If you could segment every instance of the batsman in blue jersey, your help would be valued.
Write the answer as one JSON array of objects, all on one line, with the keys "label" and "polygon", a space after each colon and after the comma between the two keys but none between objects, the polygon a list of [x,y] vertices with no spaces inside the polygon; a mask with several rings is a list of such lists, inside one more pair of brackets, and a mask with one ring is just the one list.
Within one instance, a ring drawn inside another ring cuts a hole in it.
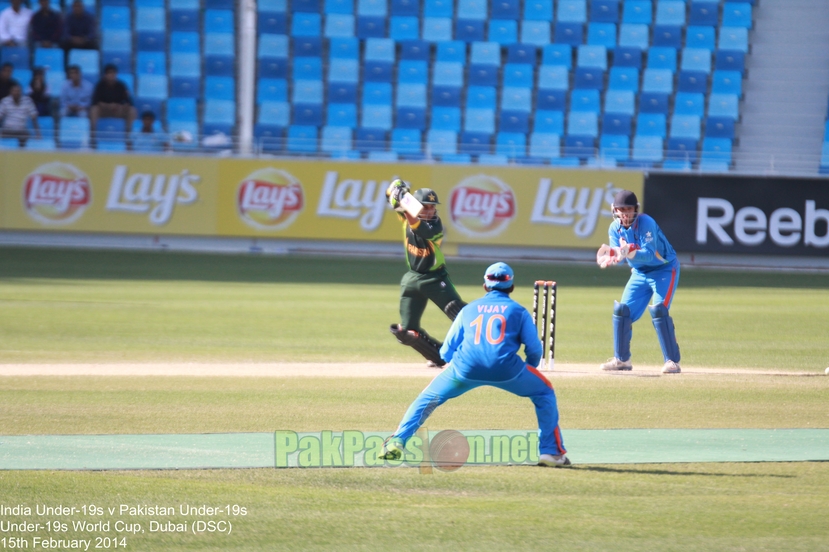
[{"label": "batsman in blue jersey", "polygon": [[[535,406],[539,428],[539,465],[555,467],[567,466],[572,464],[566,455],[558,423],[559,419],[556,396],[551,384],[536,368],[540,361],[542,349],[535,325],[528,311],[508,296],[514,290],[513,271],[507,264],[498,262],[486,269],[484,281],[485,296],[464,306],[453,323],[440,350],[441,358],[449,364],[421,393],[410,406],[394,435],[387,441],[383,459],[396,460],[401,458],[407,442],[438,406],[475,388],[486,385],[497,387],[522,397],[530,398]],[[523,343],[526,360],[517,355]]]},{"label": "batsman in blue jersey", "polygon": [[631,274],[620,301],[614,302],[613,321],[614,345],[614,357],[601,365],[602,371],[632,370],[630,345],[632,334],[632,324],[642,316],[647,307],[650,312],[664,359],[663,373],[680,373],[680,350],[676,340],[674,324],[669,311],[680,277],[680,265],[674,250],[653,218],[645,214],[638,214],[639,204],[634,192],[623,190],[615,194],[612,209],[614,219],[609,228],[609,245],[602,245],[597,255],[597,262],[603,268],[625,260],[631,268]]}]

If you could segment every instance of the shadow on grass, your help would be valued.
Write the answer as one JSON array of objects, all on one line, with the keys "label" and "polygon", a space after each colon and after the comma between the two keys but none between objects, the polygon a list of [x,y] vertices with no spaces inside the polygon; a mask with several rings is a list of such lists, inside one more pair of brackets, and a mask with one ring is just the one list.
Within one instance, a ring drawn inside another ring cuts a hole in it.
[{"label": "shadow on grass", "polygon": [[691,476],[730,477],[764,477],[785,478],[789,479],[797,477],[792,475],[770,474],[754,474],[732,473],[701,472],[660,469],[624,468],[614,468],[603,466],[576,465],[570,469],[608,473],[633,474],[654,475]]},{"label": "shadow on grass", "polygon": [[[0,278],[93,279],[162,281],[167,280],[266,283],[322,283],[382,285],[397,284],[407,269],[401,244],[400,258],[365,258],[285,255],[277,256],[245,254],[231,255],[196,253],[0,247]],[[591,264],[509,262],[515,271],[518,286],[529,286],[535,279],[552,279],[565,286],[622,288],[627,280],[628,271],[623,268],[601,270]],[[688,288],[750,287],[826,289],[829,277],[819,274],[791,274],[695,270],[682,272],[681,287]],[[480,285],[486,266],[500,259],[490,261],[449,261],[450,278],[457,285]]]}]

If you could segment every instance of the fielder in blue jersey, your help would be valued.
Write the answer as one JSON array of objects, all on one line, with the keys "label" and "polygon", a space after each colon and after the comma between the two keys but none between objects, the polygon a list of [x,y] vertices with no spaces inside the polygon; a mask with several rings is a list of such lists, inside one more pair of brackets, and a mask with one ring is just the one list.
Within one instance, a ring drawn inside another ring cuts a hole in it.
[{"label": "fielder in blue jersey", "polygon": [[[401,459],[406,443],[438,406],[477,387],[485,385],[497,387],[522,397],[530,398],[535,406],[539,428],[539,465],[555,467],[567,466],[572,464],[566,455],[558,423],[559,418],[556,396],[551,384],[536,368],[540,361],[542,349],[536,328],[528,311],[508,296],[514,290],[513,271],[508,265],[499,262],[492,265],[486,270],[484,281],[485,296],[464,306],[453,323],[440,350],[441,358],[450,364],[421,393],[410,406],[392,437],[387,441],[383,459],[396,460]],[[523,343],[527,360],[519,357],[518,352]]]},{"label": "fielder in blue jersey", "polygon": [[650,312],[664,359],[663,373],[680,373],[680,350],[676,340],[674,324],[669,311],[680,278],[680,265],[674,250],[655,221],[648,215],[638,213],[639,204],[634,192],[623,190],[615,195],[612,207],[614,219],[609,228],[609,245],[603,245],[597,255],[597,261],[602,268],[625,261],[631,266],[631,275],[622,295],[621,301],[614,302],[613,321],[614,343],[614,357],[601,365],[602,371],[632,370],[630,345],[632,334],[632,324],[642,316],[647,307]]}]

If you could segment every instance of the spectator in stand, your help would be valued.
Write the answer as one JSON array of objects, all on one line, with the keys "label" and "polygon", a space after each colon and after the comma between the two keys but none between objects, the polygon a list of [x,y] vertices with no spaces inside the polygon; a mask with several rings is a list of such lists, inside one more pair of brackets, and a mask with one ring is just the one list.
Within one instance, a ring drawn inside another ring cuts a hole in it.
[{"label": "spectator in stand", "polygon": [[96,28],[97,28],[95,17],[86,10],[82,0],[74,0],[70,11],[65,18],[63,28],[63,47],[68,50],[73,48],[82,49],[97,49],[98,45]]},{"label": "spectator in stand", "polygon": [[0,99],[1,99],[9,95],[12,85],[18,82],[12,77],[13,71],[13,65],[7,62],[0,66]]},{"label": "spectator in stand", "polygon": [[88,81],[82,78],[80,66],[72,65],[67,70],[67,79],[64,83],[61,91],[60,102],[60,115],[63,117],[87,117],[91,102],[93,91],[93,85]]},{"label": "spectator in stand", "polygon": [[28,36],[29,24],[32,14],[30,9],[22,5],[22,0],[11,0],[11,5],[0,13],[0,46],[13,46],[24,47],[28,46],[27,40]]},{"label": "spectator in stand", "polygon": [[47,86],[45,79],[45,71],[41,68],[35,68],[28,88],[26,93],[33,101],[38,111],[39,116],[52,116],[52,98]]},{"label": "spectator in stand", "polygon": [[165,134],[155,127],[156,116],[152,111],[144,111],[141,116],[142,123],[141,128],[132,134],[132,140],[133,150],[145,152],[157,152],[164,151],[167,147],[167,138]]},{"label": "spectator in stand", "polygon": [[49,48],[59,46],[62,34],[63,19],[60,13],[51,9],[51,5],[50,0],[39,0],[40,10],[34,13],[30,22],[30,34],[32,42],[35,47],[42,47]]},{"label": "spectator in stand", "polygon": [[4,138],[17,138],[22,148],[30,136],[27,126],[28,119],[32,118],[32,122],[37,138],[41,137],[38,121],[38,112],[32,100],[27,96],[23,95],[21,85],[16,82],[12,85],[10,95],[0,100],[0,118],[2,122],[0,129],[0,134]]},{"label": "spectator in stand", "polygon": [[104,69],[104,75],[96,85],[92,96],[90,112],[90,127],[93,133],[93,145],[95,141],[94,137],[97,121],[101,118],[123,118],[127,122],[125,127],[129,133],[136,118],[136,111],[133,106],[132,99],[125,83],[118,78],[117,67],[113,64],[107,64]]}]

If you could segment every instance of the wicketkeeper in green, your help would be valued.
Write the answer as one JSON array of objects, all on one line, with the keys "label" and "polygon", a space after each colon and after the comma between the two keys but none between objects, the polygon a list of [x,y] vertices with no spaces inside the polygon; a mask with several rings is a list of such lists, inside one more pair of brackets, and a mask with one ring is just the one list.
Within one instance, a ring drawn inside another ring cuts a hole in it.
[{"label": "wicketkeeper in green", "polygon": [[405,196],[410,193],[409,185],[397,178],[392,182],[387,190],[389,201],[403,224],[408,271],[401,279],[400,324],[392,324],[390,330],[400,343],[410,346],[426,358],[429,366],[442,367],[445,363],[440,356],[439,351],[442,344],[430,336],[421,326],[421,318],[430,299],[453,321],[465,305],[450,279],[446,268],[445,259],[440,248],[443,237],[443,224],[437,213],[436,205],[441,204],[434,190],[427,188],[418,189],[411,195],[423,206],[418,215],[413,215],[417,210],[410,207]]}]

